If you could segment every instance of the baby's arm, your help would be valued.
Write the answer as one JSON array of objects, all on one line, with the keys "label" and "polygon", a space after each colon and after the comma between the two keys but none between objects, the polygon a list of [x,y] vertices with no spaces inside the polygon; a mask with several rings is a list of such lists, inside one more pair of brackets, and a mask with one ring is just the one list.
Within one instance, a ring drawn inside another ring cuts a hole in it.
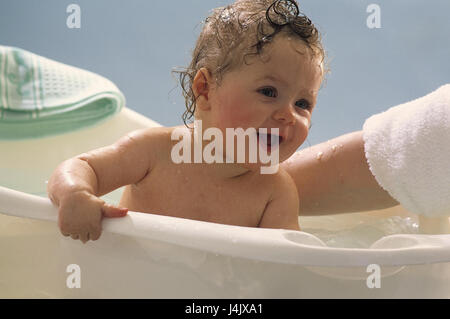
[{"label": "baby's arm", "polygon": [[300,230],[298,220],[299,200],[297,190],[294,182],[287,172],[280,169],[274,178],[275,179],[272,197],[267,204],[259,225],[259,227],[266,228]]},{"label": "baby's arm", "polygon": [[150,171],[155,160],[156,152],[152,152],[154,138],[151,129],[145,129],[132,132],[119,140],[115,144],[85,153],[65,161],[56,168],[49,180],[47,189],[49,197],[59,208],[58,224],[63,235],[70,235],[75,239],[79,239],[84,242],[90,239],[95,241],[101,234],[101,217],[117,217],[126,215],[127,209],[114,207],[97,198],[122,186],[138,182]]},{"label": "baby's arm", "polygon": [[338,137],[327,142],[319,144],[294,154],[290,160],[284,162],[280,165],[291,175],[297,187],[301,201],[299,215],[314,215],[344,213],[389,208],[399,204],[379,185],[370,171],[365,155],[362,131],[358,131]]}]

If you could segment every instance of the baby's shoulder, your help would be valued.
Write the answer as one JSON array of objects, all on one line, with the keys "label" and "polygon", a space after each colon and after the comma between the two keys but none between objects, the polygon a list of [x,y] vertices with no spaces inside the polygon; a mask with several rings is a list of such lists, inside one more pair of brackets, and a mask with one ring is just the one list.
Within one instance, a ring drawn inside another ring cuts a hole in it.
[{"label": "baby's shoulder", "polygon": [[141,141],[153,144],[157,144],[161,147],[165,145],[170,146],[171,142],[172,131],[177,127],[149,127],[147,128],[139,129],[132,132],[127,135],[132,138],[141,140]]},{"label": "baby's shoulder", "polygon": [[295,183],[289,173],[282,168],[280,166],[276,173],[270,174],[260,174],[260,180],[259,182],[261,186],[264,185],[264,188],[270,186],[271,198],[279,196],[280,194],[284,194],[288,193],[290,194],[297,193],[297,189]]},{"label": "baby's shoulder", "polygon": [[259,227],[299,230],[298,219],[299,201],[297,189],[293,180],[287,172],[280,168],[275,174],[266,178],[272,182],[272,192],[269,199],[260,222]]},{"label": "baby's shoulder", "polygon": [[173,131],[174,127],[173,127],[154,126],[156,127],[148,127],[140,129],[134,130],[136,131],[131,132],[132,136],[139,137],[146,139],[163,139],[168,136],[170,141],[171,132]]},{"label": "baby's shoulder", "polygon": [[261,180],[262,182],[271,184],[278,188],[281,186],[287,186],[291,187],[296,185],[295,184],[292,178],[289,173],[280,166],[278,170],[275,173],[271,174],[260,174]]},{"label": "baby's shoulder", "polygon": [[133,140],[141,146],[141,147],[150,151],[151,150],[153,154],[158,155],[159,159],[163,159],[159,157],[166,157],[165,154],[169,153],[172,146],[171,138],[172,132],[176,127],[147,127],[149,128],[144,128],[133,131],[128,134],[127,135],[129,139]]}]

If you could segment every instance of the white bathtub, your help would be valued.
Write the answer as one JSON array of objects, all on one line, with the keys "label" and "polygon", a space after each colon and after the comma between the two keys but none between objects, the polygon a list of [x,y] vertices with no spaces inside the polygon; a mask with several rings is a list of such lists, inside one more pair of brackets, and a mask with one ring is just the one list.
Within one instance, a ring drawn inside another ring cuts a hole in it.
[{"label": "white bathtub", "polygon": [[[25,141],[0,141],[0,255],[0,298],[262,298],[450,298],[450,235],[426,235],[402,234],[383,237],[369,248],[336,248],[323,246],[317,237],[305,232],[237,227],[148,214],[130,212],[124,219],[105,219],[103,236],[98,241],[85,244],[62,236],[55,223],[57,211],[46,198],[30,194],[43,194],[46,187],[45,183],[54,168],[63,160],[85,151],[112,143],[127,132],[156,123],[128,109],[124,109],[119,115],[97,127],[59,136]],[[300,219],[303,229],[346,229],[368,220],[376,220],[393,215],[412,216],[400,208],[382,211]],[[69,288],[65,282],[71,274],[66,268],[74,263],[80,267],[81,288]],[[118,190],[104,197],[107,201],[118,202],[122,190]],[[381,277],[379,281],[373,279],[377,274],[367,270],[370,264],[379,265]],[[35,219],[17,217],[26,215]]]}]

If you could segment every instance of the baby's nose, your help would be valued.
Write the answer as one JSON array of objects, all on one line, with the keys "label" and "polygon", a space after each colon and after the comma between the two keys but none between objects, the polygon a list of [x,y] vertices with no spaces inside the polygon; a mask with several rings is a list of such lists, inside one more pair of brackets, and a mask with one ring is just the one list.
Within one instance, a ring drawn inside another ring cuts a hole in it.
[{"label": "baby's nose", "polygon": [[274,114],[274,119],[286,125],[289,125],[294,123],[295,121],[295,116],[294,112],[293,107],[289,106],[287,106],[277,110]]}]

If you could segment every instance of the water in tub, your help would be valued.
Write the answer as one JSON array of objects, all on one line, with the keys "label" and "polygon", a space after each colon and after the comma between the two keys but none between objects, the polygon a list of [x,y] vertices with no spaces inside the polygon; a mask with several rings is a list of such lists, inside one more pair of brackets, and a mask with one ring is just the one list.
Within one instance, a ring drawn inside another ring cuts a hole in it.
[{"label": "water in tub", "polygon": [[[302,231],[310,233],[321,239],[328,247],[363,248],[368,248],[376,241],[385,236],[396,234],[419,234],[419,225],[416,218],[403,214],[395,216],[384,214],[375,214],[371,217],[369,212],[364,214],[345,214],[348,215],[353,215],[350,221],[350,216],[338,215],[315,217],[308,217],[309,221],[305,222],[305,218],[300,218],[300,222],[303,222]],[[310,219],[314,218],[320,219],[321,225],[314,226],[317,223]],[[346,227],[344,223],[347,219],[349,223]],[[339,223],[335,227],[331,226],[335,223]],[[330,225],[329,229],[324,225]]]},{"label": "water in tub", "polygon": [[[320,239],[329,247],[364,248],[368,248],[375,242],[386,235],[397,234],[418,233],[418,223],[416,217],[400,210],[393,212],[387,211],[345,214],[315,217],[300,217],[299,221],[303,231],[314,235]],[[0,268],[11,276],[17,276],[17,278],[7,278],[17,283],[13,291],[0,291],[0,297],[16,296],[46,298],[57,298],[64,295],[65,291],[58,292],[57,287],[51,296],[47,291],[35,291],[31,292],[25,289],[26,280],[33,281],[36,287],[45,285],[38,276],[32,277],[32,272],[27,272],[27,278],[23,279],[24,272],[11,270],[16,267],[30,267],[30,265],[4,264],[0,263]],[[205,268],[201,268],[202,278],[208,278],[207,281],[220,286],[224,284],[231,285],[235,284],[248,290],[241,291],[243,296],[258,295],[260,291],[257,280],[241,284],[246,278],[237,276],[230,263],[224,263],[221,258],[218,267],[222,267],[220,272],[210,272]],[[31,253],[34,254],[31,259],[39,261],[41,267],[52,269],[57,273],[60,266],[57,258],[40,259],[40,247]],[[191,267],[196,268],[206,259],[206,255],[190,257],[175,255],[169,253],[170,259],[181,260],[184,266],[193,261]],[[118,204],[123,189],[119,189],[102,197],[102,199],[112,204]],[[43,234],[39,241],[44,243],[42,247],[55,245],[53,238],[47,237]],[[24,234],[9,233],[5,227],[1,232],[7,236],[22,235]],[[47,198],[46,192],[43,190],[33,194]],[[18,219],[12,223],[28,223],[28,219]],[[1,249],[17,249],[14,247],[5,247]],[[25,234],[23,240],[29,240]]]}]

